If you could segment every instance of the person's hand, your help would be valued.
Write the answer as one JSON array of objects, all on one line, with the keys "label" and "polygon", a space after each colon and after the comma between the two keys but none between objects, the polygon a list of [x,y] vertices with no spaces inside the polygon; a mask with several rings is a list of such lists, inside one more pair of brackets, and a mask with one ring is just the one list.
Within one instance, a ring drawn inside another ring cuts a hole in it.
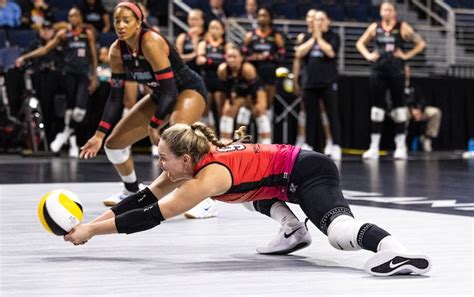
[{"label": "person's hand", "polygon": [[300,85],[298,81],[294,80],[293,83],[293,91],[294,95],[298,95],[297,96],[301,94],[301,89]]},{"label": "person's hand", "polygon": [[372,51],[374,52],[369,53],[366,58],[367,60],[371,62],[375,62],[380,58],[380,54],[376,51]]},{"label": "person's hand", "polygon": [[313,31],[313,35],[312,35],[315,40],[316,41],[318,41],[321,37],[322,39],[322,31],[317,27],[319,26],[314,26]]},{"label": "person's hand", "polygon": [[91,239],[92,237],[92,233],[90,229],[90,225],[88,224],[80,224],[75,227],[67,234],[64,236],[64,240],[72,243],[75,245],[81,245],[87,243],[87,241]]},{"label": "person's hand", "polygon": [[148,126],[148,133],[150,140],[153,145],[158,145],[160,138],[160,134],[158,128],[154,128],[150,126]]},{"label": "person's hand", "polygon": [[406,61],[404,60],[408,60],[408,56],[400,49],[399,48],[394,51],[393,56],[400,59]]},{"label": "person's hand", "polygon": [[17,68],[18,66],[18,68],[22,66],[24,64],[25,60],[23,56],[20,56],[20,57],[16,59],[15,64]]},{"label": "person's hand", "polygon": [[91,94],[96,90],[97,86],[97,78],[93,77],[90,82],[88,88],[89,94]]},{"label": "person's hand", "polygon": [[104,139],[96,135],[94,135],[87,141],[85,145],[81,147],[80,158],[87,159],[96,157],[96,156],[102,145],[103,140]]}]

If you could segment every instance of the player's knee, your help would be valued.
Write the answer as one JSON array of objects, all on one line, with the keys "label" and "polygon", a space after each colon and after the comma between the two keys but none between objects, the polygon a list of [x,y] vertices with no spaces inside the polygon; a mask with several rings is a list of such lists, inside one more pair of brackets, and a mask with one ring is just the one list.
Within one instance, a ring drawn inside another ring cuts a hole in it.
[{"label": "player's knee", "polygon": [[113,164],[122,164],[126,162],[130,157],[130,146],[128,146],[122,149],[113,149],[108,147],[106,142],[106,144],[104,147],[108,160]]},{"label": "player's knee", "polygon": [[344,250],[357,250],[362,249],[358,243],[358,236],[360,228],[364,225],[364,223],[356,220],[352,217],[347,215],[340,215],[334,219],[329,226],[327,232],[329,241],[332,246],[337,249]]},{"label": "player's knee", "polygon": [[407,107],[397,107],[392,110],[391,115],[392,118],[395,123],[403,123],[407,121],[408,117],[408,111]]},{"label": "player's knee", "polygon": [[375,106],[371,108],[371,120],[374,122],[383,122],[385,115],[385,110],[379,107],[377,107]]},{"label": "player's knee", "polygon": [[83,121],[85,117],[86,113],[86,110],[82,108],[76,107],[75,107],[72,112],[72,118],[75,122],[79,123]]}]

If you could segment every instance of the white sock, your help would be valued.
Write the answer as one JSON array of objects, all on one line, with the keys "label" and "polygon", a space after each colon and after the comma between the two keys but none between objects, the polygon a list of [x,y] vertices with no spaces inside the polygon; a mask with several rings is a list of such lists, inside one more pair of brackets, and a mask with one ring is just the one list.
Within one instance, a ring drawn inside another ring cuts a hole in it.
[{"label": "white sock", "polygon": [[280,201],[279,201],[275,203],[271,206],[270,213],[271,218],[280,223],[282,226],[287,225],[293,226],[299,223],[298,219],[291,210],[284,202]]},{"label": "white sock", "polygon": [[381,251],[386,250],[391,251],[402,252],[406,252],[407,250],[405,246],[395,238],[391,235],[389,235],[382,239],[379,243],[377,249],[377,251]]},{"label": "white sock", "polygon": [[371,134],[371,141],[370,148],[373,149],[379,150],[379,146],[381,137],[381,134],[379,133],[375,133]]},{"label": "white sock", "polygon": [[397,149],[402,149],[406,147],[406,135],[404,134],[397,134],[394,139],[396,146]]},{"label": "white sock", "polygon": [[133,183],[137,181],[137,179],[135,171],[133,170],[131,174],[124,176],[120,175],[121,178],[123,182],[128,183]]}]

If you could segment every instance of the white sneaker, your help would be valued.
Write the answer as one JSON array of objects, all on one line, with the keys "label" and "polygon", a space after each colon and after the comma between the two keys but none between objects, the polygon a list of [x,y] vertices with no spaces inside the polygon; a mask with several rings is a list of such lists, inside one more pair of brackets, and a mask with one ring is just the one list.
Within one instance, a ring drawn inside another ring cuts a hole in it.
[{"label": "white sneaker", "polygon": [[71,129],[67,128],[65,128],[64,131],[58,133],[53,141],[51,142],[50,147],[51,151],[54,153],[55,153],[59,152],[62,146],[67,142],[72,131]]},{"label": "white sneaker", "polygon": [[368,148],[370,149],[363,153],[362,158],[368,160],[374,160],[379,159],[379,150],[374,148]]},{"label": "white sneaker", "polygon": [[307,228],[303,222],[299,222],[296,224],[287,224],[286,226],[282,226],[279,232],[276,237],[272,240],[265,246],[256,248],[257,252],[261,254],[272,255],[283,255],[291,253],[304,248],[310,245],[312,241],[311,236]]},{"label": "white sneaker", "polygon": [[431,138],[422,136],[420,140],[421,140],[422,145],[424,153],[425,152],[432,152],[432,142]]},{"label": "white sneaker", "polygon": [[304,143],[301,145],[301,149],[308,150],[312,151],[313,149],[313,147],[306,143]]},{"label": "white sneaker", "polygon": [[401,253],[392,251],[380,251],[374,254],[366,263],[364,267],[365,271],[375,276],[387,276],[399,274],[410,274],[412,273],[421,275],[427,273],[431,268],[431,260],[426,255],[418,254]]},{"label": "white sneaker", "polygon": [[330,153],[330,158],[335,161],[340,161],[342,157],[342,153],[341,148],[339,145],[332,145],[332,147]]},{"label": "white sneaker", "polygon": [[191,219],[202,219],[216,217],[218,213],[217,210],[217,206],[216,202],[212,199],[211,198],[207,198],[191,209],[187,211],[184,215],[186,218]]},{"label": "white sneaker", "polygon": [[323,152],[324,152],[324,155],[329,156],[330,156],[333,149],[333,142],[331,141],[327,141]]},{"label": "white sneaker", "polygon": [[394,159],[401,160],[407,160],[408,158],[407,150],[406,146],[402,146],[404,147],[397,147],[394,153]]},{"label": "white sneaker", "polygon": [[152,157],[157,157],[159,156],[158,147],[159,146],[153,145],[152,145],[151,149],[151,153]]},{"label": "white sneaker", "polygon": [[[119,203],[122,200],[133,194],[137,193],[135,192],[129,191],[125,188],[123,188],[122,191],[115,194],[103,200],[103,204],[108,207],[112,207]],[[145,184],[144,186],[141,182],[139,185],[139,190],[141,190],[145,188]]]},{"label": "white sneaker", "polygon": [[79,156],[79,149],[77,145],[76,138],[76,136],[72,136],[70,137],[69,138],[69,153],[68,151],[69,157],[75,158],[78,158]]}]

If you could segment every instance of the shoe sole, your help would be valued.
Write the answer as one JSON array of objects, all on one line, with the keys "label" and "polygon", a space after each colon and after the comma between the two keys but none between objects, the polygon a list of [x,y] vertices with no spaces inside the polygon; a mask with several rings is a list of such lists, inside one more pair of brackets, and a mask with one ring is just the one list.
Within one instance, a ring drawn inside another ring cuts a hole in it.
[{"label": "shoe sole", "polygon": [[108,207],[112,207],[116,205],[117,204],[116,202],[108,201],[103,201],[104,206]]},{"label": "shoe sole", "polygon": [[298,244],[292,248],[285,250],[280,251],[272,252],[265,253],[257,251],[259,254],[266,255],[286,255],[302,249],[305,248],[311,244],[311,242],[303,242]]},{"label": "shoe sole", "polygon": [[217,214],[213,214],[208,216],[203,217],[199,217],[191,215],[191,214],[186,213],[184,214],[185,218],[190,219],[205,219],[212,218],[217,216]]},{"label": "shoe sole", "polygon": [[382,251],[377,253],[371,258],[367,262],[364,268],[366,272],[375,276],[389,276],[399,274],[408,274],[412,273],[420,275],[425,274],[431,270],[431,260],[426,255],[415,255],[392,252],[393,251]]}]

